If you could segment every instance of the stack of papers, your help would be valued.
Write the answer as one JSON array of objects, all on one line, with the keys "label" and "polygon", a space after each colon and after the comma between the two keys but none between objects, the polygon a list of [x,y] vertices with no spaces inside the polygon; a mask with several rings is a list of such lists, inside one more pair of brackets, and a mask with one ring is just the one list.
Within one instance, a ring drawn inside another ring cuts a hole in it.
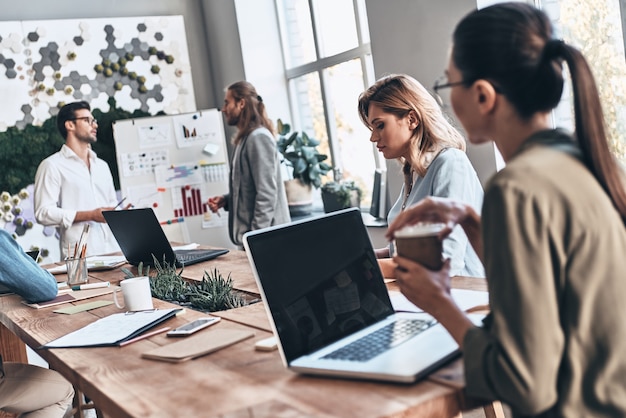
[{"label": "stack of papers", "polygon": [[[88,270],[106,270],[115,268],[123,265],[127,262],[124,256],[92,256],[87,258],[87,266]],[[63,274],[67,272],[66,263],[58,266],[46,269],[52,274]]]}]

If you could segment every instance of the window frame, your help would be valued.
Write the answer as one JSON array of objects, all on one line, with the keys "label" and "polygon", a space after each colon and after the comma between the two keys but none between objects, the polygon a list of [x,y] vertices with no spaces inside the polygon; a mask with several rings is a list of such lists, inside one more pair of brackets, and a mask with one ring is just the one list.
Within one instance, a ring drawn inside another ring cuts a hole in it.
[{"label": "window frame", "polygon": [[[331,117],[334,113],[333,101],[328,99],[330,93],[329,84],[330,84],[324,71],[336,65],[359,59],[363,76],[363,91],[375,81],[371,47],[364,0],[352,0],[357,34],[357,47],[326,57],[320,57],[319,27],[318,23],[320,18],[315,6],[317,0],[308,0],[307,4],[311,18],[315,51],[315,59],[310,62],[288,68],[286,50],[289,44],[286,37],[287,31],[285,17],[282,12],[281,0],[274,0],[276,9],[285,75],[285,82],[288,87],[289,106],[293,121],[300,121],[297,105],[296,92],[290,87],[292,80],[310,74],[315,73],[319,79],[326,131],[330,153],[334,168],[333,176],[335,181],[342,180],[343,168],[337,128]],[[375,168],[385,168],[385,160],[374,151]],[[374,144],[370,147],[375,151]]]}]

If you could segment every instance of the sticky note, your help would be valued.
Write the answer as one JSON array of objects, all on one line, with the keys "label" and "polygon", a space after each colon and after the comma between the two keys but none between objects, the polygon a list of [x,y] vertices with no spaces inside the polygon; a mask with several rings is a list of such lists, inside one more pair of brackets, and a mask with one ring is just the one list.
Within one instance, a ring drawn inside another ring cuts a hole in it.
[{"label": "sticky note", "polygon": [[62,309],[54,310],[55,313],[69,314],[73,314],[94,309],[112,304],[112,301],[100,300],[102,301],[95,301],[67,307]]},{"label": "sticky note", "polygon": [[208,155],[215,155],[218,151],[220,147],[216,144],[210,143],[204,147],[203,152],[204,153]]}]

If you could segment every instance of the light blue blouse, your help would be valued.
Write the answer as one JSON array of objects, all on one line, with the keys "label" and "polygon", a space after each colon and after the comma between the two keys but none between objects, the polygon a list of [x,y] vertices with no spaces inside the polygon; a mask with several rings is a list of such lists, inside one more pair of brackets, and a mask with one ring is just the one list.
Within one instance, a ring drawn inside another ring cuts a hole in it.
[{"label": "light blue blouse", "polygon": [[[446,197],[469,204],[480,214],[483,198],[483,189],[476,173],[464,151],[450,148],[443,151],[434,159],[423,178],[418,176],[415,180],[406,202],[407,208],[428,196]],[[484,267],[468,240],[461,226],[457,226],[445,240],[443,244],[444,257],[451,259],[451,276],[457,275],[475,277],[485,277]],[[403,185],[399,197],[389,212],[387,220],[390,225],[402,210],[403,198],[405,194],[405,185]],[[390,254],[393,254],[393,244],[390,244]]]}]

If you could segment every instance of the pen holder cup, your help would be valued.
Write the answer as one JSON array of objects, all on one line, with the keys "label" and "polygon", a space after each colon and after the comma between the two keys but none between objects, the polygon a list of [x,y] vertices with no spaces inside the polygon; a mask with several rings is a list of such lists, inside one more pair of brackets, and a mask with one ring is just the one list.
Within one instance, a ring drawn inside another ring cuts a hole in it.
[{"label": "pen holder cup", "polygon": [[88,272],[86,258],[66,258],[67,276],[67,282],[69,286],[78,285],[83,284],[88,282]]}]

